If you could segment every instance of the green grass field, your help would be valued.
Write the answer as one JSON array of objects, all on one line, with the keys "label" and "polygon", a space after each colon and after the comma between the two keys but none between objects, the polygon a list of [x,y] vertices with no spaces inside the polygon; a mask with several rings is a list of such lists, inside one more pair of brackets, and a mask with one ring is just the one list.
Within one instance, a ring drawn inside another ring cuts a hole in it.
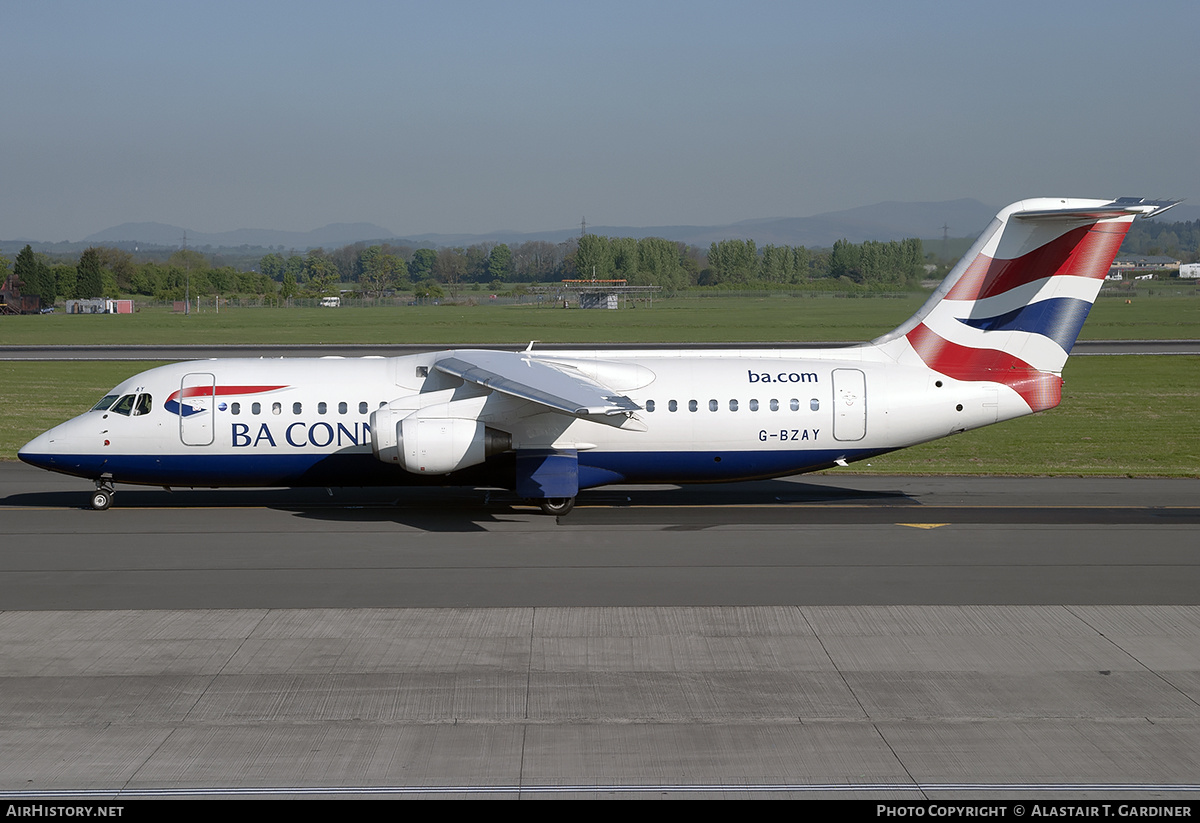
[{"label": "green grass field", "polygon": [[[310,309],[238,308],[181,315],[163,309],[147,309],[132,315],[63,315],[0,317],[0,345],[357,343],[370,344],[424,343],[440,345],[515,344],[533,340],[570,343],[645,342],[864,341],[882,335],[909,317],[925,301],[926,294],[913,294],[902,298],[788,297],[685,297],[656,301],[654,306],[608,311],[526,306],[456,305],[373,308]],[[1082,331],[1082,339],[1188,338],[1200,336],[1200,297],[1164,295],[1131,299],[1104,297],[1098,301]]]},{"label": "green grass field", "polygon": [[[883,474],[1004,474],[1037,475],[1200,476],[1200,439],[1195,435],[1200,396],[1200,356],[1094,356],[1074,358],[1067,364],[1063,403],[1051,411],[929,443],[839,470]],[[0,459],[14,459],[18,448],[41,431],[86,410],[111,387],[135,373],[161,364],[146,362],[7,362],[0,364],[0,405],[5,421],[0,430]]]},{"label": "green grass field", "polygon": [[866,339],[887,331],[909,316],[923,300],[915,295],[909,300],[770,299],[738,298],[657,303],[654,307],[604,311],[528,306],[453,305],[380,308],[304,309],[236,309],[182,316],[163,310],[148,310],[125,316],[81,315],[6,317],[0,323],[0,344],[16,344],[313,343],[423,343],[452,345],[541,341],[582,343]]}]

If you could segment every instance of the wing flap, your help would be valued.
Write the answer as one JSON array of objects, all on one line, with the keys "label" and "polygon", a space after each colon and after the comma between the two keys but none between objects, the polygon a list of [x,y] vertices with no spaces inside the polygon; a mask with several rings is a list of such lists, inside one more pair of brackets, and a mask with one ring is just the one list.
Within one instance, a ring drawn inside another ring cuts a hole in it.
[{"label": "wing flap", "polygon": [[456,351],[432,364],[437,370],[492,390],[534,402],[576,417],[626,415],[641,410],[640,406],[630,399],[578,373],[572,373],[529,356],[526,352],[480,351]]}]

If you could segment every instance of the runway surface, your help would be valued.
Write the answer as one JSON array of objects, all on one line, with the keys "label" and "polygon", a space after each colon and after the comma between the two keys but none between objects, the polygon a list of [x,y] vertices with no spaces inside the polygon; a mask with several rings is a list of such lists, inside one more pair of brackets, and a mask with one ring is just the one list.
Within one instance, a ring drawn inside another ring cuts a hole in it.
[{"label": "runway surface", "polygon": [[792,797],[1196,797],[1200,784],[1200,481],[1051,478],[923,478],[827,476],[712,487],[621,487],[585,493],[571,515],[549,519],[504,493],[469,490],[167,491],[121,487],[109,512],[86,510],[88,483],[0,462],[0,795],[82,790],[93,797],[281,795]]},{"label": "runway surface", "polygon": [[576,510],[558,520],[541,515],[508,492],[465,489],[178,490],[120,486],[108,512],[86,510],[91,484],[9,463],[0,465],[0,505],[10,545],[0,560],[0,602],[17,609],[279,608],[949,604],[1193,604],[1200,589],[1200,485],[1197,481],[1046,478],[912,478],[837,476],[689,487],[613,487],[581,493]]}]

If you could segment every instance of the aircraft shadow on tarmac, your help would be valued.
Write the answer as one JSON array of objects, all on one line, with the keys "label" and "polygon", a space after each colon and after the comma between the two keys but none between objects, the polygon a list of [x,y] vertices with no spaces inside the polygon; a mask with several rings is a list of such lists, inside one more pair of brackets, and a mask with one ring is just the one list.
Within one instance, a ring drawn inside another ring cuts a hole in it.
[{"label": "aircraft shadow on tarmac", "polygon": [[[390,523],[428,532],[469,532],[486,530],[487,525],[534,519],[564,526],[596,527],[626,525],[658,527],[667,530],[699,530],[735,524],[769,526],[836,524],[843,525],[892,524],[899,518],[946,523],[995,523],[1188,525],[1200,522],[1200,507],[1055,505],[1000,504],[960,505],[923,501],[920,494],[896,490],[866,490],[812,482],[766,480],[727,484],[616,486],[581,491],[574,511],[553,521],[509,490],[455,487],[287,488],[257,489],[181,489],[173,491],[142,487],[118,487],[112,512],[141,510],[259,508],[288,513],[299,518],[332,523]],[[91,494],[83,489],[20,492],[0,499],[0,508],[52,509],[87,509]]]},{"label": "aircraft shadow on tarmac", "polygon": [[[230,489],[163,489],[139,487],[118,487],[113,510],[184,508],[264,508],[292,512],[301,517],[325,521],[356,522],[390,522],[430,531],[470,531],[482,529],[480,524],[510,519],[515,515],[534,515],[538,510],[508,490],[450,487],[314,488]],[[745,508],[737,520],[757,519],[777,508],[802,518],[802,504],[896,507],[919,506],[918,500],[902,491],[867,491],[831,485],[778,480],[767,480],[738,483],[679,486],[620,486],[586,490],[579,494],[575,510],[557,520],[563,525],[599,523],[626,509],[622,522],[678,523],[684,511],[695,512],[720,509],[727,520],[731,509]],[[90,496],[85,488],[68,491],[23,492],[0,499],[0,507],[53,508],[87,508]],[[701,519],[713,521],[715,514]]]}]

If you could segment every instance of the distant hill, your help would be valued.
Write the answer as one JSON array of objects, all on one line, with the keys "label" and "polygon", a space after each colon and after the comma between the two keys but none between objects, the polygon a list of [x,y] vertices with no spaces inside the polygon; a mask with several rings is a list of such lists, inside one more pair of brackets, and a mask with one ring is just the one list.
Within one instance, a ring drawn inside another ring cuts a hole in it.
[{"label": "distant hill", "polygon": [[[735,226],[754,233],[756,242],[770,242],[822,247],[830,246],[840,238],[859,244],[867,240],[888,241],[916,237],[925,239],[943,236],[943,226],[950,237],[978,236],[997,212],[997,208],[971,199],[937,202],[887,202],[804,218],[794,218],[765,221],[748,221]],[[759,241],[757,236],[769,236],[777,239]]]},{"label": "distant hill", "polygon": [[[888,241],[911,237],[940,238],[945,224],[951,237],[977,236],[999,209],[971,199],[926,203],[890,202],[801,218],[765,218],[718,226],[679,225],[638,227],[597,225],[588,227],[589,233],[608,236],[633,237],[660,237],[705,248],[713,242],[730,239],[753,240],[759,245],[802,245],[810,247],[829,247],[842,238],[857,243],[867,240]],[[467,245],[487,240],[512,244],[535,240],[558,243],[578,234],[578,228],[530,233],[501,232],[485,235],[426,234],[402,238],[408,243],[437,245]]]},{"label": "distant hill", "polygon": [[393,231],[368,223],[336,223],[306,232],[295,232],[274,230],[242,229],[217,233],[207,233],[188,231],[181,227],[152,222],[144,223],[125,223],[88,236],[83,242],[90,245],[97,245],[136,242],[158,246],[181,246],[186,232],[188,247],[238,248],[244,246],[269,248],[278,246],[301,251],[317,247],[338,247],[363,240],[382,240],[395,236]]},{"label": "distant hill", "polygon": [[[760,245],[801,245],[826,248],[841,238],[856,242],[897,240],[915,236],[925,238],[941,237],[942,225],[948,225],[951,236],[974,236],[984,228],[997,209],[969,199],[933,203],[890,202],[801,218],[765,218],[712,226],[684,225],[642,226],[596,225],[587,227],[590,233],[607,236],[660,237],[702,247],[723,239],[753,240]],[[339,223],[306,232],[244,229],[218,233],[207,233],[185,230],[189,247],[227,248],[256,247],[303,251],[318,246],[334,248],[360,241],[387,241],[419,246],[464,246],[484,242],[503,242],[514,245],[529,241],[560,243],[579,234],[575,228],[530,232],[500,231],[483,234],[432,234],[402,235],[370,223]],[[148,246],[179,247],[184,240],[184,227],[152,222],[120,224],[84,238],[82,245],[122,245],[138,243]]]},{"label": "distant hill", "polygon": [[[639,238],[657,236],[706,249],[712,242],[729,239],[753,240],[760,246],[770,244],[828,248],[841,238],[857,243],[868,240],[885,241],[916,237],[926,240],[941,240],[944,231],[951,238],[975,238],[986,226],[998,209],[969,198],[936,202],[888,202],[805,217],[762,218],[715,226],[681,225],[642,226],[588,225],[590,234]],[[249,254],[279,248],[301,252],[318,246],[330,249],[361,241],[405,244],[419,247],[466,246],[483,242],[502,242],[515,245],[528,241],[559,243],[578,235],[578,227],[524,233],[506,230],[483,234],[434,234],[401,235],[371,223],[336,223],[306,232],[244,229],[218,233],[186,232],[189,247]],[[177,248],[183,243],[184,227],[150,222],[122,224],[96,233],[77,243],[40,243],[29,241],[3,241],[0,251],[17,250],[26,242],[31,242],[36,249],[61,253],[80,251],[88,245],[108,245]],[[1200,207],[1183,204],[1173,209],[1160,219],[1168,222],[1200,219]]]}]

